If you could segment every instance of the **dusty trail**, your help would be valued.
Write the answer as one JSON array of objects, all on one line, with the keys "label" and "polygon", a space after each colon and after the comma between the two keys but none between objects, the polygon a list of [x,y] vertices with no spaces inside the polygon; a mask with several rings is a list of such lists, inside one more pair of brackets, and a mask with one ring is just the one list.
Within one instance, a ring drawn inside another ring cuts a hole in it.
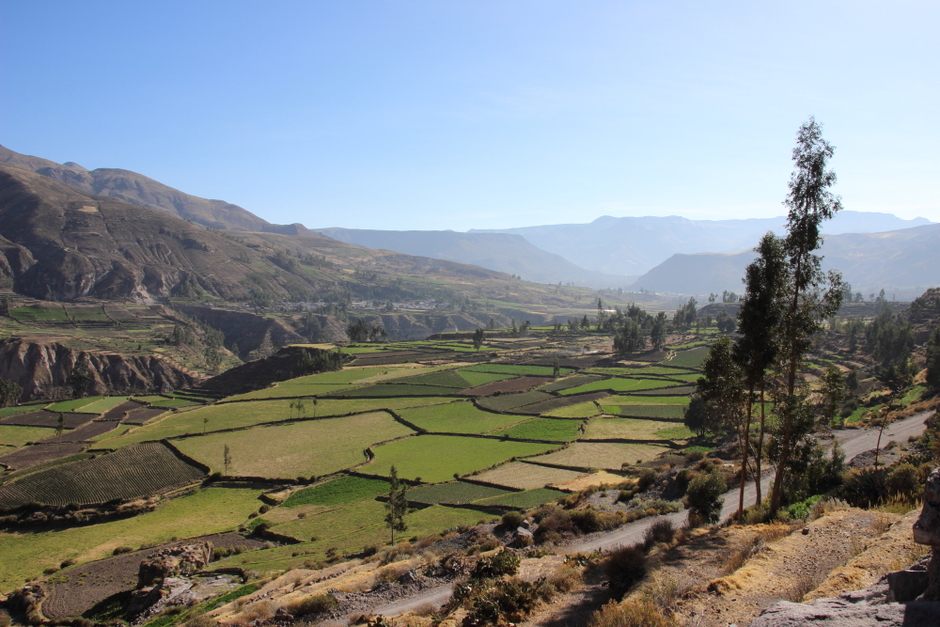
[{"label": "dusty trail", "polygon": [[[670,520],[677,528],[686,522],[687,512],[681,511],[675,513],[641,519],[608,532],[601,532],[572,543],[562,549],[567,553],[592,552],[637,543],[643,541],[645,532],[654,523],[661,520]],[[424,590],[412,597],[400,599],[388,605],[373,608],[371,613],[389,616],[394,616],[428,606],[441,607],[450,597],[452,586],[447,585]],[[878,438],[878,429],[859,430],[845,429],[835,433],[842,446],[847,460],[861,453],[875,448]],[[918,436],[924,431],[926,419],[933,413],[933,409],[892,423],[882,436],[882,446],[891,440],[905,441],[911,436]],[[725,493],[721,519],[727,518],[738,509],[738,489]],[[745,489],[745,504],[752,504],[756,497],[756,488],[752,482]],[[772,471],[767,471],[762,478],[762,491],[766,494],[773,476]]]}]

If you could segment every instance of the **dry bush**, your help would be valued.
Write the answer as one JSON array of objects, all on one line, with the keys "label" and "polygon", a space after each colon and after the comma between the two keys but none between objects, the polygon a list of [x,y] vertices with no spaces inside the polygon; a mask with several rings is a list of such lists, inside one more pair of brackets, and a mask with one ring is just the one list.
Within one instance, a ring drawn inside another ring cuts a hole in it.
[{"label": "dry bush", "polygon": [[663,572],[655,572],[648,585],[646,585],[642,594],[658,607],[665,611],[674,611],[679,595],[679,584],[677,579]]},{"label": "dry bush", "polygon": [[285,608],[294,616],[300,616],[323,613],[331,611],[336,608],[338,604],[335,598],[328,594],[315,594],[290,601]]},{"label": "dry bush", "polygon": [[409,565],[405,564],[399,565],[391,565],[381,568],[376,575],[376,580],[383,582],[395,582],[400,577],[411,569]]},{"label": "dry bush", "polygon": [[889,529],[893,521],[891,517],[886,512],[878,512],[871,524],[871,529],[877,534],[883,534]]},{"label": "dry bush", "polygon": [[816,574],[808,573],[803,573],[796,577],[795,581],[786,595],[785,599],[795,603],[801,603],[804,597],[820,585],[827,575],[827,573]]},{"label": "dry bush", "polygon": [[723,575],[729,575],[735,572],[747,563],[747,561],[762,551],[766,545],[764,540],[758,535],[742,548],[730,552],[726,557],[722,566],[722,571]]},{"label": "dry bush", "polygon": [[583,581],[581,570],[568,564],[561,564],[555,571],[549,579],[548,582],[560,592],[569,592],[578,586]]},{"label": "dry bush", "polygon": [[595,614],[589,627],[677,627],[678,624],[674,617],[665,614],[656,605],[646,598],[630,599],[620,604],[611,601]]},{"label": "dry bush", "polygon": [[671,543],[675,537],[676,530],[671,521],[664,519],[655,522],[647,528],[644,534],[644,546],[648,549],[658,543]]},{"label": "dry bush", "polygon": [[217,627],[217,622],[205,614],[201,614],[193,617],[186,621],[183,627]]},{"label": "dry bush", "polygon": [[614,549],[603,563],[603,569],[609,580],[612,588],[621,592],[626,590],[645,576],[647,557],[640,544],[631,546],[622,546]]},{"label": "dry bush", "polygon": [[11,623],[11,619],[9,615],[4,611],[0,611],[0,627],[10,627]]},{"label": "dry bush", "polygon": [[270,599],[262,599],[244,607],[234,619],[234,624],[239,625],[247,625],[255,621],[262,619],[268,619],[274,616],[281,605]]},{"label": "dry bush", "polygon": [[803,525],[798,524],[776,523],[770,523],[757,530],[758,537],[764,544],[768,544],[791,534],[796,529]]}]

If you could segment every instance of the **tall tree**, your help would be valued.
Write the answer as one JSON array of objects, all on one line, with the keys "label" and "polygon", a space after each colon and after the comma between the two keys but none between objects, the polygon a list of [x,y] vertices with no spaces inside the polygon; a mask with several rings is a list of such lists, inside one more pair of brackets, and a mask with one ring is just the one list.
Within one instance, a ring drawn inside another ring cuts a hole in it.
[{"label": "tall tree", "polygon": [[0,378],[0,407],[4,407],[13,405],[17,403],[22,395],[23,391],[22,387],[18,383],[6,379]]},{"label": "tall tree", "polygon": [[88,388],[92,380],[92,376],[84,362],[76,362],[70,372],[69,383],[73,390],[73,398],[82,398],[87,394]]},{"label": "tall tree", "polygon": [[812,344],[813,337],[822,330],[824,321],[836,312],[841,303],[843,288],[840,273],[831,270],[827,277],[821,269],[821,256],[815,254],[822,244],[819,226],[842,208],[841,199],[828,189],[836,183],[836,174],[826,167],[835,149],[823,139],[821,126],[812,117],[799,128],[792,156],[795,166],[789,184],[789,194],[784,204],[788,209],[787,232],[784,245],[789,264],[789,279],[785,292],[787,304],[781,324],[780,351],[783,384],[776,406],[778,419],[774,434],[777,470],[771,493],[770,512],[775,513],[782,505],[784,480],[794,447],[808,434],[812,427],[812,412],[807,410],[805,397],[798,385],[800,367]]},{"label": "tall tree", "polygon": [[940,391],[940,325],[933,332],[930,337],[927,348],[927,375],[926,382],[929,389],[936,391]]},{"label": "tall tree", "polygon": [[472,338],[472,343],[475,350],[479,351],[482,346],[483,346],[485,338],[485,331],[481,328],[477,328],[474,332]]},{"label": "tall tree", "polygon": [[393,464],[390,469],[390,490],[386,504],[385,502],[386,515],[384,520],[391,533],[391,543],[394,545],[395,532],[403,532],[407,530],[407,525],[404,519],[408,509],[407,496],[407,484],[400,482],[398,477],[397,469]]},{"label": "tall tree", "polygon": [[[760,423],[754,452],[757,505],[762,500],[760,480],[766,425],[765,395],[768,369],[776,358],[778,351],[776,336],[779,331],[783,309],[782,294],[787,275],[786,257],[783,246],[783,241],[772,233],[767,233],[755,249],[759,256],[747,267],[744,280],[745,290],[738,315],[738,328],[741,336],[735,347],[734,358],[742,369],[744,382],[747,391],[746,402],[746,430],[749,435],[752,422],[755,391],[759,390]],[[739,499],[739,515],[743,510],[745,467],[742,463]],[[745,443],[744,458],[748,457],[750,442],[750,436]]]},{"label": "tall tree", "polygon": [[659,312],[653,320],[650,332],[650,340],[653,346],[656,350],[660,350],[664,347],[666,339],[666,331],[667,317],[665,312]]},{"label": "tall tree", "polygon": [[702,366],[703,376],[697,381],[697,393],[704,402],[707,431],[732,434],[737,440],[742,453],[742,467],[747,467],[746,444],[749,436],[744,419],[744,404],[745,397],[742,384],[743,371],[734,359],[734,344],[728,336],[721,336],[711,347],[709,353]]}]

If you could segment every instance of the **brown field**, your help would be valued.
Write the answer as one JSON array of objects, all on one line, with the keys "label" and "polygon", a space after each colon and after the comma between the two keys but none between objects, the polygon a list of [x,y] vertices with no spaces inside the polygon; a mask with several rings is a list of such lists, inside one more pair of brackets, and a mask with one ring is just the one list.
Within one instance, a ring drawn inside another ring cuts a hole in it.
[{"label": "brown field", "polygon": [[125,424],[141,425],[161,415],[167,411],[161,408],[142,408],[134,410],[128,414],[126,419],[122,422]]},{"label": "brown field", "polygon": [[[59,412],[53,412],[42,410],[20,414],[7,417],[0,420],[0,424],[27,426],[57,427],[59,423]],[[86,414],[67,412],[62,412],[63,427],[67,429],[73,429],[83,425],[89,422],[96,417],[94,414]]]},{"label": "brown field", "polygon": [[118,421],[102,421],[94,421],[72,431],[43,440],[42,444],[61,443],[68,443],[83,442],[91,440],[96,437],[110,432],[118,427],[121,423]]},{"label": "brown field", "polygon": [[84,444],[40,444],[26,447],[4,456],[0,457],[0,463],[12,469],[18,469],[27,468],[45,462],[57,459],[80,452],[84,449]]},{"label": "brown field", "polygon": [[507,487],[526,490],[539,488],[571,480],[581,476],[582,472],[544,466],[517,461],[508,463],[470,478],[473,479]]},{"label": "brown field", "polygon": [[532,459],[534,461],[578,468],[591,468],[613,470],[620,470],[622,466],[650,460],[669,448],[645,444],[623,443],[602,443],[576,442],[565,449]]},{"label": "brown field", "polygon": [[125,413],[140,409],[144,407],[142,404],[132,401],[124,401],[103,414],[100,420],[109,421],[120,421],[124,418]]}]

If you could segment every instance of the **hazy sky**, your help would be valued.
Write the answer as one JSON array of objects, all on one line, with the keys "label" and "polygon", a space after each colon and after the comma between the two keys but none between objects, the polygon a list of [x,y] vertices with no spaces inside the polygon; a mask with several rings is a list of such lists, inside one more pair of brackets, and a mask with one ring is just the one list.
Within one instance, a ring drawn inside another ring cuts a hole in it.
[{"label": "hazy sky", "polygon": [[833,162],[845,208],[940,220],[940,2],[803,2],[537,1],[192,1],[0,1],[0,144],[18,152],[85,166],[128,168],[192,194],[231,201],[275,223],[301,222],[311,227],[460,230],[590,221],[599,216],[678,215],[696,219],[767,217],[782,214],[795,132],[813,114],[837,149]]}]

